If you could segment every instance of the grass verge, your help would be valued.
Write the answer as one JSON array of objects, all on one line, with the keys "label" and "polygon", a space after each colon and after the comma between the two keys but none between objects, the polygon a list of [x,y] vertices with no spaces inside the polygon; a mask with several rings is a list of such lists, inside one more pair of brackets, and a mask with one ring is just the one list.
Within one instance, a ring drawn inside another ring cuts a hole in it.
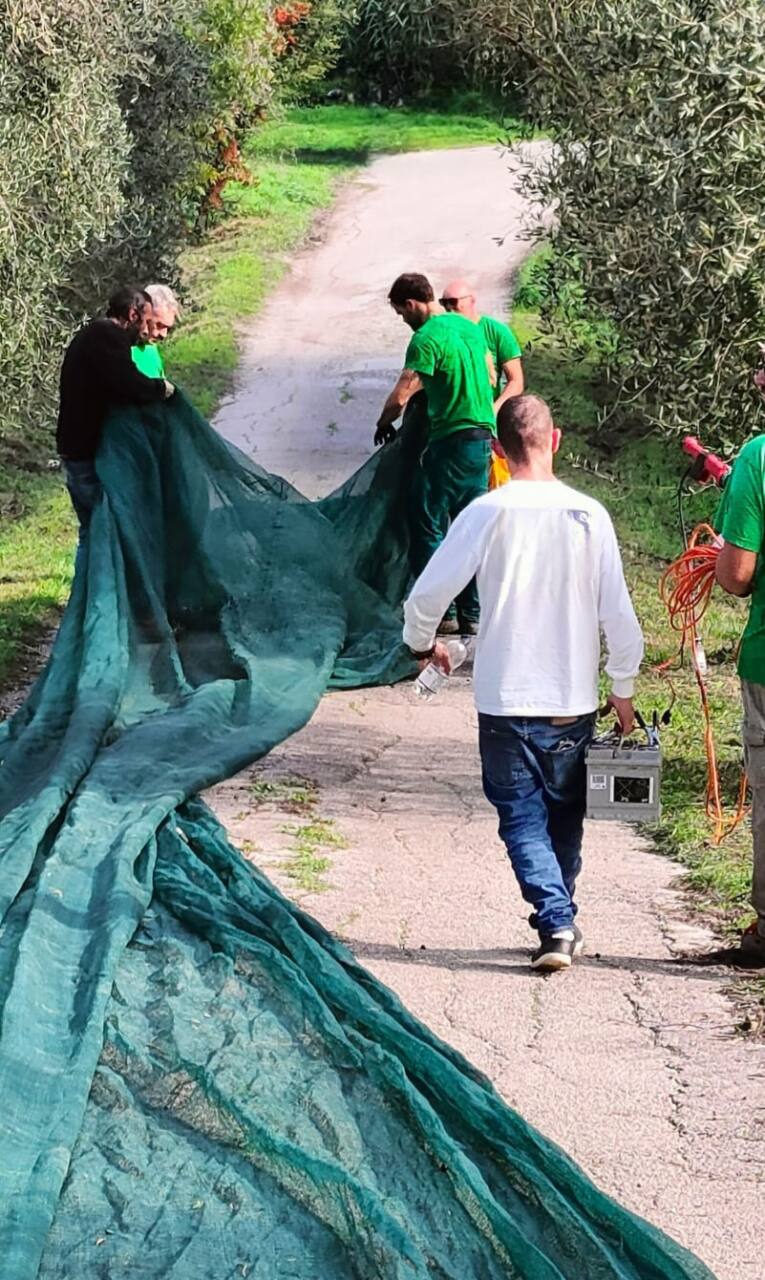
[{"label": "grass verge", "polygon": [[270,124],[253,135],[251,152],[262,157],[291,155],[312,162],[331,156],[353,163],[360,163],[381,152],[396,153],[419,150],[492,144],[518,133],[523,127],[519,119],[514,117],[493,118],[486,114],[470,114],[459,111],[435,111],[412,108],[390,108],[374,106],[355,106],[338,104],[292,110],[284,120]]},{"label": "grass verge", "polygon": [[[169,375],[183,385],[208,418],[232,385],[238,358],[237,331],[240,321],[255,314],[287,268],[289,254],[305,239],[318,213],[332,203],[339,185],[374,153],[491,143],[520,128],[516,121],[499,122],[485,115],[337,105],[295,111],[255,132],[245,152],[254,179],[251,184],[233,184],[226,195],[228,217],[198,246],[186,253],[182,266],[191,303],[177,335],[168,343],[166,357]],[[47,459],[35,458],[36,473],[19,466],[0,466],[0,687],[23,678],[27,648],[41,631],[55,623],[70,587],[76,526],[60,474],[44,470]]]},{"label": "grass verge", "polygon": [[[647,718],[654,707],[662,711],[676,692],[671,725],[664,733],[663,819],[650,833],[658,846],[683,864],[700,910],[723,932],[738,928],[752,918],[748,900],[751,871],[751,833],[744,823],[718,847],[712,844],[704,803],[706,768],[701,710],[695,679],[687,665],[664,679],[654,668],[677,653],[677,641],[658,595],[658,583],[664,568],[682,549],[675,494],[684,466],[678,443],[642,433],[642,438],[614,432],[604,434],[598,426],[599,387],[592,360],[572,361],[559,338],[543,333],[536,306],[534,259],[522,271],[518,296],[522,304],[513,312],[513,326],[526,349],[525,366],[528,386],[549,401],[564,432],[560,472],[570,483],[600,499],[613,515],[624,556],[626,574],[646,638],[646,660],[636,701]],[[734,653],[746,618],[746,606],[716,592],[701,630],[709,664],[708,685],[725,800],[733,809],[741,770],[740,700]],[[686,504],[689,527],[712,516],[716,505],[715,491],[702,491]]]},{"label": "grass verge", "polygon": [[23,683],[40,663],[36,642],[48,629],[56,624],[70,588],[76,530],[76,523],[61,477],[56,472],[30,473],[4,467],[0,472],[0,493],[5,511],[7,502],[12,503],[12,517],[4,515],[0,521],[0,688],[15,682]]}]

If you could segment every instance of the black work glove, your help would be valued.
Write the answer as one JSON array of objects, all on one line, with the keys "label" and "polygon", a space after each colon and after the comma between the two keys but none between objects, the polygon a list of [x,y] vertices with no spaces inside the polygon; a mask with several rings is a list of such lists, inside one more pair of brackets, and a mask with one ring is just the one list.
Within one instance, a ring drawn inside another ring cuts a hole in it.
[{"label": "black work glove", "polygon": [[396,438],[397,430],[392,424],[384,425],[378,423],[374,438],[374,442],[375,446],[379,446],[391,443]]}]

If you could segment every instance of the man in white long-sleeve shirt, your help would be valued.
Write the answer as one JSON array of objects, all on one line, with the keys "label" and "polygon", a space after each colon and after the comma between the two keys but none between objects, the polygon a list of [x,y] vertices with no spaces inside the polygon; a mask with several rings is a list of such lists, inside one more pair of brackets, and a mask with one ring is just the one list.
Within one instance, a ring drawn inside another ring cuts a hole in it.
[{"label": "man in white long-sleeve shirt", "polygon": [[546,403],[528,394],[507,400],[498,414],[498,437],[510,461],[512,482],[474,501],[457,519],[415,585],[405,605],[404,641],[422,661],[432,656],[448,670],[448,648],[436,639],[437,627],[449,603],[475,574],[481,606],[481,623],[476,647],[474,680],[485,794],[498,811],[500,832],[540,941],[531,964],[540,969],[567,969],[583,944],[576,922],[575,885],[580,870],[585,800],[585,754],[592,737],[597,713],[601,630],[606,636],[606,671],[613,686],[607,702],[616,713],[622,733],[628,734],[634,726],[633,691],[643,652],[642,635],[625,583],[620,554],[610,516],[597,501],[554,479],[553,458],[561,440]]}]

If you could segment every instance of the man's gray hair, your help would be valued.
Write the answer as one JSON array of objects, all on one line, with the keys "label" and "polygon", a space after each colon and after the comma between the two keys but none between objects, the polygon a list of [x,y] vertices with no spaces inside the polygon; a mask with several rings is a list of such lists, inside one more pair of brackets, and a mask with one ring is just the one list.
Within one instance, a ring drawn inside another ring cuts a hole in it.
[{"label": "man's gray hair", "polygon": [[181,309],[180,304],[174,292],[169,286],[162,284],[151,284],[146,286],[145,292],[149,295],[154,306],[170,310],[177,316]]}]

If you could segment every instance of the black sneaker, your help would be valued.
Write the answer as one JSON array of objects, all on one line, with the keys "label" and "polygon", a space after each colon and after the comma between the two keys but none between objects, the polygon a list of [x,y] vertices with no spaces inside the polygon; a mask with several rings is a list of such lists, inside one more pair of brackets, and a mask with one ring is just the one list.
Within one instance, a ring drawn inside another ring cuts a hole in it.
[{"label": "black sneaker", "polygon": [[458,623],[459,633],[462,636],[477,636],[479,632],[479,624],[478,620],[464,619],[460,619]]},{"label": "black sneaker", "polygon": [[437,629],[437,636],[456,636],[460,634],[460,628],[456,618],[444,618]]},{"label": "black sneaker", "polygon": [[[574,949],[573,954],[575,958],[579,957],[584,951],[584,938],[581,929],[574,923],[572,927],[574,935]],[[531,913],[528,918],[528,923],[533,930],[538,931],[538,927],[539,921],[536,913]]]},{"label": "black sneaker", "polygon": [[542,971],[558,971],[571,967],[575,952],[576,940],[573,928],[554,934],[541,936],[539,948],[531,956],[531,968]]}]

